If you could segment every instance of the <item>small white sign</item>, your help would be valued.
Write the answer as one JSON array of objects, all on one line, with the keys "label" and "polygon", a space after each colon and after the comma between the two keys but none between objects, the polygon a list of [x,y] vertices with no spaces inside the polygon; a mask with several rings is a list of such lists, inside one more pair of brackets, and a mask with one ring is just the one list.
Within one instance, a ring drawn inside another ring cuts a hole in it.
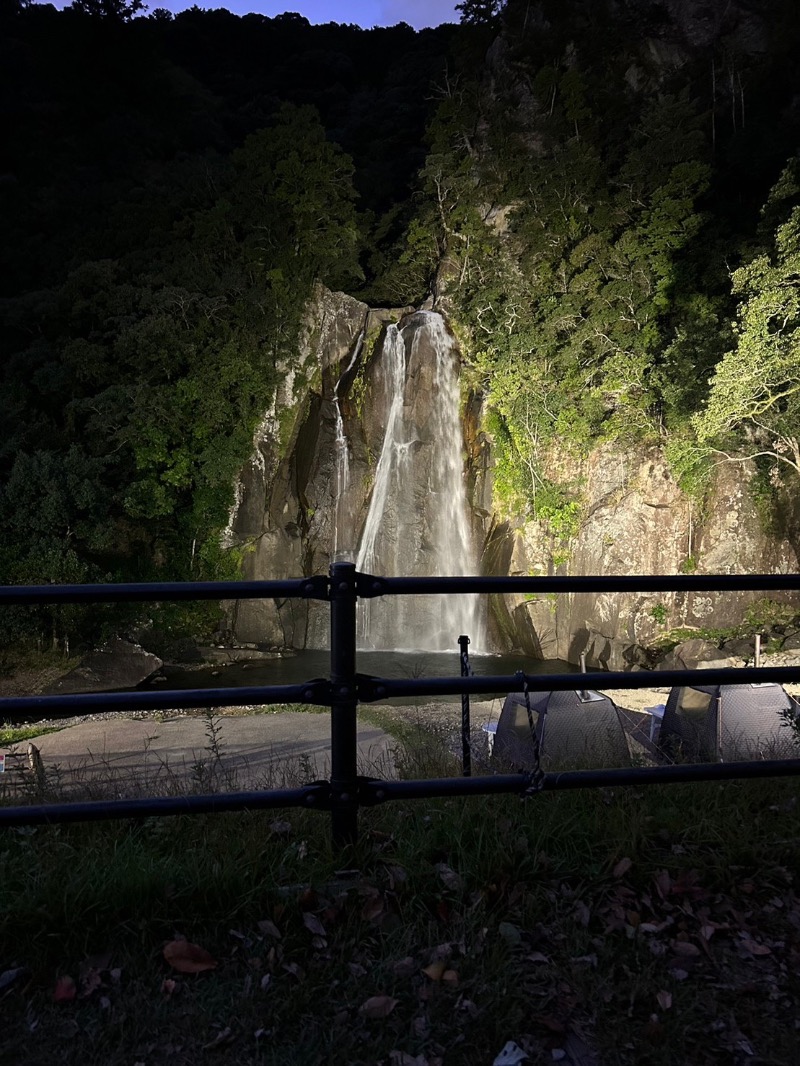
[{"label": "small white sign", "polygon": [[5,772],[5,761],[6,757],[5,753],[0,753],[0,773]]}]

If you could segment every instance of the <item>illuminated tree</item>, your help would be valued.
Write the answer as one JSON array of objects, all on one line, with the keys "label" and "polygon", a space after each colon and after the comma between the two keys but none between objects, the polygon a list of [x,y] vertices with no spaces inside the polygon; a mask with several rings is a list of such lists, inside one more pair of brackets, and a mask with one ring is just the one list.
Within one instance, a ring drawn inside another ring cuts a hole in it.
[{"label": "illuminated tree", "polygon": [[[711,380],[711,389],[707,406],[693,419],[700,441],[708,444],[728,461],[742,461],[760,456],[770,458],[800,474],[800,207],[795,207],[787,222],[777,228],[775,258],[763,254],[733,274],[734,291],[745,295],[738,312],[738,343],[719,363]],[[742,432],[748,443],[739,455],[737,449],[725,447],[724,440],[736,431]]]}]

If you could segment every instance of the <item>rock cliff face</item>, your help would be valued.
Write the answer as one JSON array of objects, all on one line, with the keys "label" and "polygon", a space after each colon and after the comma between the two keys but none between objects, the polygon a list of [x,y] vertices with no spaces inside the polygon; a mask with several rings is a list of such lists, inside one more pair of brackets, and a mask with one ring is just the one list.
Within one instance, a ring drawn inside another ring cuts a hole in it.
[{"label": "rock cliff face", "polygon": [[[383,521],[396,527],[398,506],[415,513],[414,529],[400,546],[400,571],[435,572],[441,563],[425,566],[427,556],[435,557],[428,503],[431,492],[431,421],[435,389],[432,354],[415,347],[415,323],[425,318],[406,308],[378,312],[345,295],[320,289],[308,316],[297,359],[272,410],[267,413],[255,437],[253,454],[241,476],[226,543],[243,551],[243,577],[263,579],[326,573],[334,550],[337,515],[337,423],[348,439],[349,475],[338,509],[338,548],[355,558],[360,532],[364,527],[389,413],[386,360],[381,355],[388,326],[403,319],[411,384],[404,400],[405,438],[410,455],[403,501],[394,503]],[[463,406],[467,478],[476,535],[474,570],[492,574],[635,574],[797,572],[798,560],[790,542],[767,536],[761,529],[747,486],[753,472],[743,465],[722,465],[703,507],[681,493],[659,448],[642,446],[623,451],[605,443],[580,461],[553,453],[550,477],[582,486],[582,518],[578,533],[567,545],[558,545],[542,524],[499,516],[492,502],[492,445],[480,431],[480,398],[472,397]],[[494,598],[487,650],[519,649],[537,657],[577,660],[584,651],[590,664],[621,670],[644,660],[643,648],[673,627],[722,628],[740,623],[748,604],[762,597],[757,593],[719,594],[629,594]],[[299,648],[328,646],[328,609],[316,602],[267,600],[232,603],[229,613],[231,635],[236,642]],[[387,572],[387,564],[378,558],[374,572]]]},{"label": "rock cliff face", "polygon": [[[721,465],[703,507],[686,498],[676,483],[659,448],[637,448],[622,453],[604,444],[579,463],[561,460],[562,473],[584,485],[584,515],[577,537],[563,550],[567,560],[555,569],[553,540],[539,522],[531,522],[512,530],[509,524],[496,524],[487,543],[488,566],[496,565],[505,555],[509,573],[591,575],[706,573],[796,573],[798,558],[790,542],[766,536],[761,527],[747,487],[753,472],[746,467]],[[758,592],[733,593],[615,594],[574,594],[541,598],[509,597],[494,606],[495,626],[505,639],[538,657],[567,659],[576,663],[584,651],[590,665],[623,670],[645,661],[643,649],[670,628],[726,628],[740,623],[749,604],[764,597]],[[771,598],[791,602],[792,596],[771,593]]]},{"label": "rock cliff face", "polygon": [[[243,579],[267,579],[327,572],[332,539],[335,436],[333,390],[369,320],[369,308],[355,299],[320,288],[311,306],[301,339],[296,366],[288,368],[284,384],[255,434],[253,454],[240,476],[236,502],[225,538],[226,546],[243,550]],[[229,607],[229,627],[236,642],[299,648],[324,644],[327,615],[321,605],[299,600],[238,601]]]}]

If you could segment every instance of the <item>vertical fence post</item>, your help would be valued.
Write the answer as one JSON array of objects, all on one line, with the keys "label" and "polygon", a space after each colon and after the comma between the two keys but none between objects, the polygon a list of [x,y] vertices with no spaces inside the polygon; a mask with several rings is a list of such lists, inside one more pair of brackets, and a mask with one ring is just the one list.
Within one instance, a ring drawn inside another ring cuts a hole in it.
[{"label": "vertical fence post", "polygon": [[332,804],[332,835],[334,847],[340,849],[357,842],[358,830],[357,730],[356,667],[356,593],[355,564],[348,562],[334,562],[330,569],[331,651],[331,680],[333,692],[331,711],[331,778]]},{"label": "vertical fence post", "polygon": [[[470,701],[468,693],[463,693],[461,698],[462,712],[461,727],[462,749],[462,776],[471,776],[470,721]],[[461,676],[465,677],[470,675],[469,657],[467,649],[471,639],[466,635],[461,635],[458,639],[460,650]]]}]

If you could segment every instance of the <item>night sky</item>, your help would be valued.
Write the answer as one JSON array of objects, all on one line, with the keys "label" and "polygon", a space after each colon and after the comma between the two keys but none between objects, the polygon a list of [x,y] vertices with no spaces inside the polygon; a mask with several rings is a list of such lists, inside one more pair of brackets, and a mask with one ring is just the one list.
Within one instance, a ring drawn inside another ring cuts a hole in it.
[{"label": "night sky", "polygon": [[[447,22],[457,23],[459,19],[454,0],[298,0],[294,4],[281,0],[230,0],[224,3],[210,3],[200,2],[198,6],[205,9],[223,7],[235,14],[257,12],[273,17],[285,11],[297,11],[314,24],[333,22],[344,24],[356,24],[365,28],[376,26],[390,26],[404,21],[416,29],[434,26]],[[188,0],[151,0],[147,9],[164,8],[177,13],[194,5]],[[61,9],[70,5],[64,0],[57,0],[54,6]]]}]

